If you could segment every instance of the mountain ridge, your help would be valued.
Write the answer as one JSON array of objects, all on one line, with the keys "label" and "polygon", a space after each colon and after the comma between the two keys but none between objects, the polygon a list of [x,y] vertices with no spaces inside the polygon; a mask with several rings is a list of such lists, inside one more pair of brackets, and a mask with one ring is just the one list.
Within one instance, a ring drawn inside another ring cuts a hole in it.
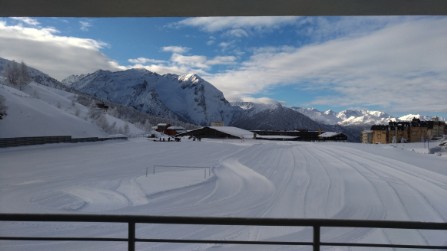
[{"label": "mountain ridge", "polygon": [[[142,69],[131,69],[123,71],[113,71],[99,70],[92,73],[80,75],[72,75],[60,82],[33,68],[29,67],[33,80],[40,84],[78,94],[85,94],[105,102],[131,108],[150,115],[162,118],[167,121],[181,121],[198,125],[208,125],[214,122],[222,122],[226,125],[238,126],[248,130],[261,129],[287,130],[302,129],[333,131],[340,131],[357,139],[361,129],[366,129],[373,124],[383,124],[395,118],[385,112],[350,109],[338,112],[332,110],[322,111],[312,108],[287,107],[278,102],[263,103],[247,102],[228,102],[221,91],[196,74],[166,74],[162,75]],[[405,119],[419,118],[428,119],[422,116],[409,114]],[[0,70],[9,61],[0,57]]]},{"label": "mountain ridge", "polygon": [[156,115],[167,117],[174,117],[181,120],[195,123],[201,125],[206,125],[213,121],[222,121],[226,123],[230,123],[234,109],[224,97],[222,92],[206,81],[194,74],[179,75],[171,74],[162,75],[142,69],[132,69],[128,70],[114,72],[106,71],[98,71],[79,78],[75,81],[71,83],[70,87],[78,91],[103,99],[123,105],[127,105],[133,107],[138,110]]}]

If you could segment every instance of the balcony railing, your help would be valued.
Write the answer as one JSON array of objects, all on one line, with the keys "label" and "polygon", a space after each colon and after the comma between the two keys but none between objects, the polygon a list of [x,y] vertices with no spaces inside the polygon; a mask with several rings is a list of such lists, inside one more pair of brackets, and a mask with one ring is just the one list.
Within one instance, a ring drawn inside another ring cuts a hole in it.
[{"label": "balcony railing", "polygon": [[[32,222],[85,222],[108,223],[126,223],[128,226],[128,236],[124,238],[84,237],[57,237],[45,236],[35,237],[13,236],[0,236],[0,240],[29,241],[75,241],[128,242],[128,251],[135,251],[135,242],[168,243],[174,243],[223,244],[254,245],[285,245],[312,246],[314,251],[318,251],[323,246],[327,247],[329,246],[383,248],[430,249],[447,249],[446,245],[441,246],[431,245],[423,245],[376,243],[365,243],[325,242],[321,241],[321,229],[338,227],[363,228],[404,229],[423,230],[432,230],[447,231],[447,223],[423,222],[397,221],[355,220],[321,219],[295,219],[273,218],[240,218],[218,217],[192,217],[170,216],[142,216],[120,215],[90,215],[82,214],[78,215],[58,214],[0,214],[0,223],[7,221]],[[313,236],[312,241],[304,242],[287,241],[239,240],[222,240],[210,239],[206,240],[190,239],[162,239],[136,238],[136,224],[172,224],[207,225],[248,226],[268,226],[272,227],[276,226],[293,227],[312,227],[313,231]]]}]

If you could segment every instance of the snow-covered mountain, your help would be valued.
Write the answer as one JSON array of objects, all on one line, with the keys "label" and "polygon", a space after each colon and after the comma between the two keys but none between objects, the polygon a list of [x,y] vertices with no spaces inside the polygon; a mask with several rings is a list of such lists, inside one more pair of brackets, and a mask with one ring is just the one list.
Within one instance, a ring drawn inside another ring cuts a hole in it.
[{"label": "snow-covered mountain", "polygon": [[301,113],[305,115],[313,120],[329,125],[336,125],[340,121],[338,117],[337,118],[337,113],[331,110],[325,111],[323,112],[313,108],[308,108],[292,107],[292,109]]},{"label": "snow-covered mountain", "polygon": [[354,110],[350,109],[339,112],[337,112],[330,110],[323,112],[313,108],[309,108],[293,107],[293,109],[304,114],[310,118],[321,123],[332,125],[341,125],[345,126],[360,125],[364,125],[381,124],[388,123],[393,117],[387,113],[379,111],[361,110]]},{"label": "snow-covered mountain", "polygon": [[[400,121],[410,121],[415,118],[424,121],[428,121],[432,119],[432,117],[428,116],[426,116],[418,114],[408,114],[403,116],[402,116],[397,119]],[[440,120],[445,120],[445,119],[441,117]]]},{"label": "snow-covered mountain", "polygon": [[222,92],[206,81],[195,74],[180,75],[171,74],[161,75],[142,69],[130,69],[130,70],[114,72],[106,71],[101,70],[85,76],[71,77],[63,82],[72,84],[69,86],[81,92],[89,94],[101,99],[120,104],[132,107],[140,111],[167,118],[176,118],[184,121],[202,125],[206,125],[214,121],[222,121],[228,124],[232,119],[234,109],[225,98]]},{"label": "snow-covered mountain", "polygon": [[283,130],[306,129],[313,130],[326,129],[326,126],[314,121],[308,117],[290,108],[282,106],[280,103],[274,104],[258,104],[246,102],[237,104],[242,108],[235,116],[232,125],[246,129],[257,130],[257,129],[264,130]]},{"label": "snow-covered mountain", "polygon": [[[89,116],[91,109],[76,102],[76,96],[72,93],[39,84],[32,82],[21,91],[12,87],[0,84],[0,95],[4,97],[7,108],[7,114],[0,122],[0,138],[38,136],[57,136],[66,135],[76,137],[102,137],[122,131],[126,128],[128,134],[140,134],[144,132],[131,124],[112,116],[108,114],[104,114],[100,126],[97,120],[93,119]],[[103,129],[106,124],[107,130]]]},{"label": "snow-covered mountain", "polygon": [[79,75],[71,75],[68,77],[62,80],[61,83],[67,86],[71,86],[71,84],[77,81],[86,76],[85,74],[81,74]]},{"label": "snow-covered mountain", "polygon": [[384,112],[379,111],[359,110],[345,110],[338,113],[336,117],[340,119],[339,125],[356,125],[367,124],[365,125],[374,124],[381,124],[389,122],[389,121],[391,117],[390,115]]},{"label": "snow-covered mountain", "polygon": [[[54,88],[63,90],[67,90],[67,87],[62,84],[62,83],[46,74],[32,67],[28,66],[28,72],[32,80],[37,83],[46,86]],[[11,61],[0,57],[0,73],[2,73],[5,67],[13,61]]]},{"label": "snow-covered mountain", "polygon": [[265,104],[267,103],[262,103],[246,102],[240,101],[238,102],[231,102],[231,106],[232,105],[241,109],[239,110],[244,113],[244,115],[248,116],[252,116],[260,112],[262,112],[268,110],[272,111],[283,106],[278,102]]}]

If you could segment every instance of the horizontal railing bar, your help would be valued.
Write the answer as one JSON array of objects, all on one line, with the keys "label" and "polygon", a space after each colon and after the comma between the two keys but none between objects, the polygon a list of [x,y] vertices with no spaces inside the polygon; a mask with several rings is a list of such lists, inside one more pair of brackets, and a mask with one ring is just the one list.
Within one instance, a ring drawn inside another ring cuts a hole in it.
[{"label": "horizontal railing bar", "polygon": [[121,215],[95,215],[81,214],[77,215],[55,214],[0,214],[0,221],[32,221],[55,222],[76,222],[127,223],[131,221],[136,223],[169,224],[212,225],[226,225],[265,226],[292,226],[311,227],[315,226],[328,227],[347,227],[370,228],[414,229],[437,230],[447,230],[447,223],[435,222],[417,222],[395,221],[356,220],[326,219],[267,218],[251,218],[205,217],[166,216]]},{"label": "horizontal railing bar", "polygon": [[[143,239],[137,238],[135,242],[167,243],[175,243],[218,244],[232,244],[255,245],[282,245],[305,246],[312,246],[313,242],[296,242],[254,241],[232,240],[203,240],[189,239],[185,240],[179,239]],[[18,237],[12,236],[10,237],[0,237],[0,240],[21,241],[86,241],[109,242],[127,242],[128,238],[103,238],[81,237]],[[365,247],[388,248],[430,249],[447,249],[447,246],[419,245],[393,244],[358,243],[341,243],[321,242],[319,246],[325,246],[356,247]]]},{"label": "horizontal railing bar", "polygon": [[190,166],[174,165],[152,165],[155,167],[168,167],[183,168],[196,168],[201,169],[210,168],[208,165],[207,167],[201,166]]},{"label": "horizontal railing bar", "polygon": [[206,240],[184,239],[141,239],[137,238],[135,242],[140,242],[163,243],[184,243],[211,244],[237,244],[260,245],[295,245],[306,246],[313,245],[313,243],[311,242],[293,242],[283,241],[285,242],[277,241],[255,241],[233,240]]},{"label": "horizontal railing bar", "polygon": [[312,246],[318,250],[320,246],[366,247],[381,248],[429,249],[447,249],[447,246],[419,245],[397,244],[362,243],[320,242],[320,236],[314,234],[314,242],[266,241],[222,240],[168,239],[151,239],[135,238],[135,224],[168,224],[217,225],[250,226],[276,226],[299,227],[311,227],[315,229],[335,227],[344,228],[348,227],[355,228],[381,228],[404,229],[443,230],[447,230],[447,223],[435,222],[382,221],[370,220],[315,219],[297,219],[275,218],[238,218],[216,217],[195,217],[173,216],[154,216],[132,215],[95,215],[81,214],[77,215],[59,214],[0,214],[0,221],[23,221],[46,222],[74,222],[121,223],[128,224],[129,238],[83,237],[32,237],[0,236],[0,240],[39,241],[87,241],[110,242],[128,242],[129,246],[129,250],[134,250],[134,246],[135,242],[189,243],[206,244],[239,244],[262,245],[291,245]]},{"label": "horizontal railing bar", "polygon": [[418,245],[398,244],[386,244],[366,243],[343,243],[335,242],[337,243],[325,242],[321,242],[320,245],[323,246],[331,246],[336,247],[334,246],[347,247],[367,247],[388,248],[397,248],[418,249],[447,249],[447,246],[443,246],[423,245]]},{"label": "horizontal railing bar", "polygon": [[96,237],[98,238],[92,237],[22,237],[10,236],[8,237],[0,236],[0,240],[4,240],[19,241],[17,240],[24,241],[90,241],[111,242],[126,242],[129,240],[126,238],[106,238]]}]

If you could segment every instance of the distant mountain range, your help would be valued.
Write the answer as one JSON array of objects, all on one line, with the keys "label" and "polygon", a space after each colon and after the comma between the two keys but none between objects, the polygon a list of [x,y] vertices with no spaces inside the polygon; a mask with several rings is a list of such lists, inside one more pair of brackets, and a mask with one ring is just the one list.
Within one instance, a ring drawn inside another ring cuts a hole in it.
[{"label": "distant mountain range", "polygon": [[[60,82],[37,70],[30,68],[30,72],[34,81],[45,86],[86,94],[101,100],[133,108],[141,112],[171,120],[177,120],[198,125],[208,125],[212,122],[222,121],[226,124],[248,129],[292,130],[292,129],[327,130],[341,131],[353,135],[357,138],[360,130],[368,127],[373,124],[383,124],[395,119],[404,120],[410,120],[414,117],[425,119],[430,119],[419,115],[411,115],[395,118],[385,112],[362,110],[348,110],[337,112],[331,110],[321,111],[312,108],[286,107],[279,103],[263,104],[248,102],[241,102],[231,103],[226,100],[222,92],[205,80],[195,74],[178,75],[172,74],[161,75],[142,69],[133,69],[114,72],[100,70],[90,74],[82,75],[72,75]],[[0,72],[9,61],[0,57]]]},{"label": "distant mountain range", "polygon": [[310,108],[292,107],[292,109],[301,113],[316,121],[329,125],[338,125],[345,126],[362,125],[385,124],[391,121],[410,121],[415,118],[422,120],[428,120],[432,119],[431,117],[419,115],[420,114],[410,114],[399,117],[394,117],[387,113],[379,111],[361,110],[346,110],[339,112],[335,112],[331,110],[324,111],[320,111],[314,108]]}]

